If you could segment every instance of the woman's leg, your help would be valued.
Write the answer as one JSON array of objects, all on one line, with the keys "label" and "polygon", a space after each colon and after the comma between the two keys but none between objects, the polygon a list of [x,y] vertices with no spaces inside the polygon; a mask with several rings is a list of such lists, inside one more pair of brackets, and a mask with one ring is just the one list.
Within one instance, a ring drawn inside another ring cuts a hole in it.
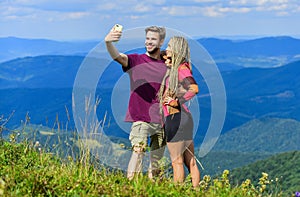
[{"label": "woman's leg", "polygon": [[192,140],[190,141],[187,142],[189,143],[186,143],[188,150],[186,149],[184,152],[184,162],[188,169],[191,175],[193,187],[197,187],[199,185],[200,179],[200,172],[197,165],[194,155],[194,144]]},{"label": "woman's leg", "polygon": [[168,142],[167,144],[171,159],[172,163],[173,171],[173,178],[174,182],[183,183],[184,181],[185,176],[184,173],[184,163],[183,165],[184,159],[183,155],[184,147],[184,142],[182,141],[180,142]]}]

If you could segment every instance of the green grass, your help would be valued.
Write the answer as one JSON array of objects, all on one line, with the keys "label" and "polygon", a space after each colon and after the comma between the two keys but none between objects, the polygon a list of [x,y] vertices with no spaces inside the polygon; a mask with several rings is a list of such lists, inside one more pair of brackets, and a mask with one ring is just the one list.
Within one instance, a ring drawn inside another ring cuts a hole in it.
[{"label": "green grass", "polygon": [[34,142],[26,141],[16,143],[13,137],[8,141],[1,140],[0,151],[0,196],[209,196],[268,196],[282,196],[280,190],[268,190],[268,188],[274,188],[266,177],[256,187],[248,180],[243,182],[239,185],[230,185],[229,176],[229,171],[225,170],[220,177],[212,178],[207,175],[204,176],[198,188],[192,188],[189,176],[184,184],[174,184],[171,177],[164,177],[159,180],[150,181],[146,175],[137,176],[133,181],[128,181],[124,173],[117,171],[109,170],[96,163],[91,163],[81,159],[75,160],[71,157],[64,159],[47,152],[37,146]]},{"label": "green grass", "polygon": [[241,167],[235,169],[231,171],[231,178],[232,182],[241,182],[243,179],[248,178],[252,180],[259,180],[259,172],[264,171],[268,171],[270,181],[274,181],[274,185],[278,184],[278,188],[286,193],[292,193],[296,191],[300,191],[300,170],[299,166],[300,160],[300,151],[291,151],[283,153],[274,155],[266,159],[254,162],[246,166]]},{"label": "green grass", "polygon": [[131,181],[127,179],[124,172],[109,168],[102,165],[100,159],[95,159],[90,153],[80,142],[82,142],[74,132],[63,132],[60,130],[52,130],[50,131],[43,129],[42,133],[31,126],[27,127],[27,121],[18,130],[10,131],[9,135],[3,138],[2,132],[6,128],[3,120],[0,129],[0,196],[73,196],[176,196],[202,196],[209,197],[270,196],[295,196],[292,194],[283,194],[280,185],[269,180],[268,174],[264,173],[256,180],[244,179],[240,179],[239,184],[232,184],[229,171],[225,170],[218,176],[214,177],[202,174],[202,179],[198,188],[193,188],[191,183],[190,176],[187,176],[186,181],[182,184],[173,183],[171,174],[167,173],[168,169],[163,169],[165,172],[163,176],[154,180],[150,180],[147,175],[141,174]]}]

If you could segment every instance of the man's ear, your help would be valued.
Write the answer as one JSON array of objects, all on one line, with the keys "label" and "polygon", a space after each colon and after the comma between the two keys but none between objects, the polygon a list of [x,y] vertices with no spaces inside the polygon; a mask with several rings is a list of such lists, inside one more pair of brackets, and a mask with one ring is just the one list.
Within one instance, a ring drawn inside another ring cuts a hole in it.
[{"label": "man's ear", "polygon": [[162,47],[164,42],[164,39],[160,41],[160,47]]}]

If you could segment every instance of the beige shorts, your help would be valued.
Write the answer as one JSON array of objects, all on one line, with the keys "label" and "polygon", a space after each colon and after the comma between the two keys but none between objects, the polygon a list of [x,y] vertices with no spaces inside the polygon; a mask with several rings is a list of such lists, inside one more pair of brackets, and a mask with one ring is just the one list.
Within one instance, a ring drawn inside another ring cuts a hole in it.
[{"label": "beige shorts", "polygon": [[166,145],[166,143],[163,129],[161,125],[161,124],[154,123],[150,123],[139,121],[135,122],[133,122],[130,134],[129,139],[131,142],[132,146],[139,145],[146,147],[148,143],[148,138],[150,135],[151,142],[150,140],[150,144],[151,150],[155,150],[162,147]]}]

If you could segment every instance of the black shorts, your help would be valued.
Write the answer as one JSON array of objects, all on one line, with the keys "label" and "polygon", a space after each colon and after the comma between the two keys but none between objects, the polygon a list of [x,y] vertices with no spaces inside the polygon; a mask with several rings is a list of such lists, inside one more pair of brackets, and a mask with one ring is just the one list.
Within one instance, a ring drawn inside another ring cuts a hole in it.
[{"label": "black shorts", "polygon": [[193,128],[194,126],[192,117],[190,113],[183,112],[179,112],[174,114],[169,115],[165,118],[164,129],[164,130],[166,137],[167,142],[176,142],[186,140],[192,140],[193,138]]}]

